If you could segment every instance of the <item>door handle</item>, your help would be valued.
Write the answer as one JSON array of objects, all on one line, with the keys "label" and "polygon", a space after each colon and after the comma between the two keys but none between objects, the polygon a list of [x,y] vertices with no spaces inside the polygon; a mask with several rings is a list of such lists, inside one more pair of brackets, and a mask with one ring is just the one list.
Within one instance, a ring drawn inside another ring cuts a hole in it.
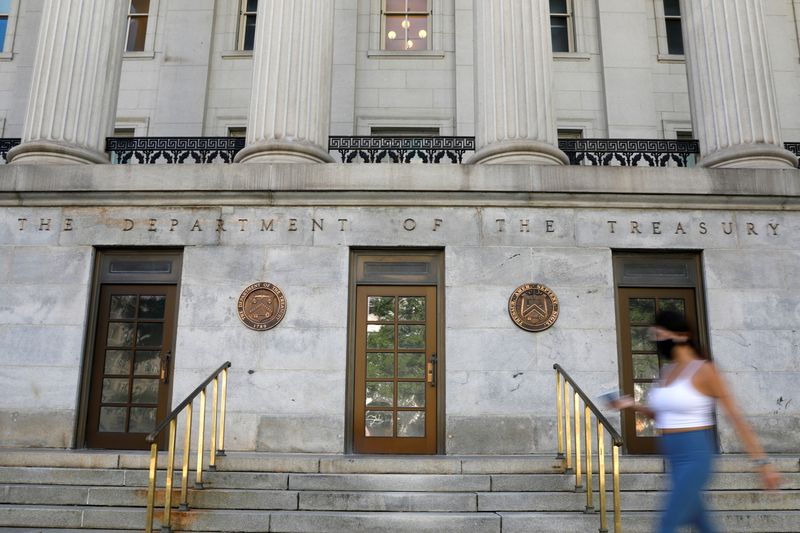
[{"label": "door handle", "polygon": [[168,352],[163,353],[161,357],[160,380],[165,384],[169,382],[169,371],[171,359],[171,351],[166,351]]},{"label": "door handle", "polygon": [[437,355],[433,354],[430,359],[430,360],[427,364],[427,382],[432,386],[436,386],[436,377],[437,359]]}]

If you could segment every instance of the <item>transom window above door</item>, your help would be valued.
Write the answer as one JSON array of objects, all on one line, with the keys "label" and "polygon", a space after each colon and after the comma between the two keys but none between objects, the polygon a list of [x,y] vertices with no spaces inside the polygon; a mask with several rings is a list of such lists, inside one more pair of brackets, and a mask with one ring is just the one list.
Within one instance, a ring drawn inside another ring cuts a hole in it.
[{"label": "transom window above door", "polygon": [[430,0],[384,0],[382,14],[382,49],[393,51],[421,51],[430,49],[429,38],[431,32],[430,23],[431,13]]}]

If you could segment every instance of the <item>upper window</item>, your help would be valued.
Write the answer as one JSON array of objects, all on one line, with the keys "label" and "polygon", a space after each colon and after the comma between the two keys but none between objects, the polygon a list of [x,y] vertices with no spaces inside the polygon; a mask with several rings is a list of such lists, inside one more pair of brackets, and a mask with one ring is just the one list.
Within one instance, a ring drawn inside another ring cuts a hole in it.
[{"label": "upper window", "polygon": [[431,15],[430,0],[384,0],[382,16],[382,49],[393,51],[418,51],[430,49],[429,42]]},{"label": "upper window", "polygon": [[252,51],[254,47],[256,24],[256,19],[258,0],[240,0],[237,46],[238,50]]},{"label": "upper window", "polygon": [[150,0],[131,0],[129,6],[128,23],[126,45],[126,51],[131,52],[144,51],[145,47]]},{"label": "upper window", "polygon": [[568,52],[573,51],[572,11],[571,0],[550,0],[550,17],[552,48],[554,52]]},{"label": "upper window", "polygon": [[684,49],[682,37],[681,20],[681,16],[679,0],[664,0],[664,10],[666,29],[666,33],[668,53],[672,55],[684,55]]},{"label": "upper window", "polygon": [[6,37],[11,9],[11,0],[0,0],[0,52],[4,52],[4,44]]}]

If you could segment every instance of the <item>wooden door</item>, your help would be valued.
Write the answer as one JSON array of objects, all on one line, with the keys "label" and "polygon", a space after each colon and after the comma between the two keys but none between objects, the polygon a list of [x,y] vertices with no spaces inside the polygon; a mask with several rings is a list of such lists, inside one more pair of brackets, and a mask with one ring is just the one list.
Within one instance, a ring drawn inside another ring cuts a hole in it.
[{"label": "wooden door", "polygon": [[[622,362],[622,389],[625,393],[633,396],[636,402],[646,401],[647,394],[654,383],[658,381],[662,368],[666,363],[657,355],[655,343],[648,338],[648,330],[654,322],[656,313],[665,310],[671,310],[682,314],[686,319],[696,340],[698,331],[695,294],[695,288],[619,288],[620,320],[620,338]],[[627,451],[631,453],[657,453],[656,442],[657,432],[652,420],[627,410],[623,412],[623,428]]]},{"label": "wooden door", "polygon": [[354,451],[360,453],[435,454],[437,450],[437,394],[438,378],[436,349],[437,343],[436,288],[432,286],[358,286],[356,292],[356,303],[354,421]]},{"label": "wooden door", "polygon": [[155,427],[156,423],[169,414],[169,397],[173,359],[171,355],[175,326],[176,287],[172,285],[101,285],[89,397],[86,435],[87,447],[117,449],[148,449],[145,438]]}]

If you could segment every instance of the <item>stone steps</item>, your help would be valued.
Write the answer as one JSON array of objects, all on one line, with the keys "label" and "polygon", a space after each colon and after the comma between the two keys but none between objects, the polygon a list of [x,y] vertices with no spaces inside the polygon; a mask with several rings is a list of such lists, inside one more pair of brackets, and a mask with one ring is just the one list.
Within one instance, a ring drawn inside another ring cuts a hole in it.
[{"label": "stone steps", "polygon": [[[480,457],[476,456],[420,457],[344,456],[247,453],[231,453],[218,459],[218,469],[204,474],[204,490],[193,490],[194,472],[190,473],[189,511],[173,510],[172,531],[278,531],[291,532],[358,531],[517,532],[596,531],[599,526],[598,513],[583,513],[586,494],[574,488],[574,476],[564,474],[562,464],[549,456]],[[84,529],[115,531],[141,530],[144,523],[148,456],[142,453],[74,452],[6,450],[0,452],[0,529],[16,531],[64,531]],[[783,490],[772,493],[759,491],[759,480],[746,458],[721,457],[707,497],[723,530],[747,532],[800,532],[800,463],[796,455],[774,458],[784,477]],[[621,470],[623,529],[627,532],[650,531],[667,482],[662,459],[655,457],[623,457]],[[594,504],[599,506],[596,475],[594,479]],[[608,475],[608,507],[611,503],[611,479]],[[177,504],[179,497],[176,490],[172,501]],[[607,515],[612,530],[613,513]],[[164,473],[158,478],[163,488]]]}]

